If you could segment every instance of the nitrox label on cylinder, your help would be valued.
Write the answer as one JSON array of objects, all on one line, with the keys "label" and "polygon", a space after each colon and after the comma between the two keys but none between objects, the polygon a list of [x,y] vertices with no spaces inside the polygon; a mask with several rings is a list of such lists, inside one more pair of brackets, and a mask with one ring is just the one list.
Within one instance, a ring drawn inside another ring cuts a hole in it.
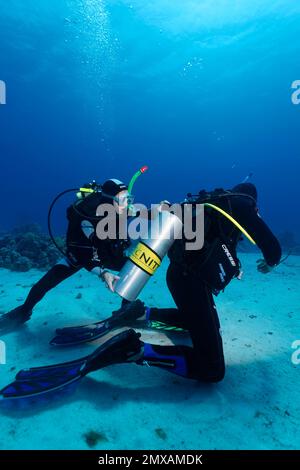
[{"label": "nitrox label on cylinder", "polygon": [[161,258],[150,248],[146,245],[140,241],[136,247],[132,254],[129,257],[132,262],[143,270],[149,275],[153,275],[158,267],[161,265]]}]

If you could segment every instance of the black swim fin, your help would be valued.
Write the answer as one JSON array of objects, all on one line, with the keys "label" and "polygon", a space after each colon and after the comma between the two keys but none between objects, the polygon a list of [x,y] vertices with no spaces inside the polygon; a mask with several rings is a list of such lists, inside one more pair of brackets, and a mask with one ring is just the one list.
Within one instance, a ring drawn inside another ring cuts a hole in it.
[{"label": "black swim fin", "polygon": [[88,374],[95,371],[112,364],[137,361],[141,357],[143,350],[143,344],[140,340],[140,334],[131,329],[129,329],[113,337],[98,348],[89,356],[69,362],[50,366],[33,368],[21,370],[16,376],[14,382],[3,388],[0,392],[0,399],[16,399],[31,398],[40,395],[50,394],[52,392],[65,389],[66,387],[79,381]]},{"label": "black swim fin", "polygon": [[116,328],[127,326],[145,314],[145,304],[139,300],[123,305],[118,311],[113,312],[112,316],[105,320],[93,324],[74,327],[68,327],[56,330],[57,336],[53,338],[50,342],[51,345],[60,346],[71,346],[93,341],[103,336]]}]

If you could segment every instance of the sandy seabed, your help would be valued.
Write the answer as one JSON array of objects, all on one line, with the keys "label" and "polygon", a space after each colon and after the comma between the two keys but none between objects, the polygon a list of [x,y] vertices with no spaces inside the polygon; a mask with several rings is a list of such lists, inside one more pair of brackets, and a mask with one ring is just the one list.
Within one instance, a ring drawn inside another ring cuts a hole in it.
[{"label": "sandy seabed", "polygon": [[[245,275],[241,281],[236,280],[216,299],[222,330],[227,370],[224,381],[218,384],[207,385],[183,379],[159,369],[126,364],[113,366],[92,374],[83,380],[73,394],[58,398],[48,403],[40,403],[21,410],[17,405],[9,409],[0,407],[0,449],[183,449],[300,449],[299,427],[300,411],[299,380],[300,366],[292,362],[292,343],[300,338],[300,258],[292,256],[268,276],[256,272],[256,254],[243,254],[241,258]],[[89,273],[82,271],[49,293],[35,309],[32,320],[17,332],[1,337],[6,346],[6,365],[0,365],[0,388],[11,382],[19,369],[62,362],[93,352],[95,346],[91,344],[69,349],[56,349],[48,345],[57,327],[93,322],[106,317],[120,305],[120,297],[112,294]],[[23,302],[30,287],[44,273],[34,270],[24,273],[15,273],[0,268],[0,312],[5,312]],[[174,305],[165,284],[166,263],[142,292],[141,298],[147,305],[165,307]]]}]

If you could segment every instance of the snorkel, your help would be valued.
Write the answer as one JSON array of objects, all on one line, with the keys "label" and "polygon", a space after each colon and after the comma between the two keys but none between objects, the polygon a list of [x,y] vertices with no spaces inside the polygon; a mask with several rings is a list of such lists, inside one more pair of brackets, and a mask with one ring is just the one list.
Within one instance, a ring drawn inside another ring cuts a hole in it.
[{"label": "snorkel", "polygon": [[144,166],[138,170],[132,177],[128,185],[128,192],[131,196],[132,194],[132,189],[135,183],[139,176],[143,174],[148,170],[148,166]]},{"label": "snorkel", "polygon": [[[136,181],[139,177],[139,176],[143,174],[148,170],[148,166],[143,166],[133,175],[128,185],[128,192],[131,197],[133,197],[132,193],[132,189]],[[132,203],[128,207],[128,209],[134,212],[134,208]]]}]

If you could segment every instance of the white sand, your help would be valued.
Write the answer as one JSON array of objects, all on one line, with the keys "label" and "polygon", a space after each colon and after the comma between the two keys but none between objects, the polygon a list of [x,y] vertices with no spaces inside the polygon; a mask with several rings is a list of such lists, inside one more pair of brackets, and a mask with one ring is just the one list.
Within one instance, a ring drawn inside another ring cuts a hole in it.
[{"label": "white sand", "polygon": [[[101,433],[103,438],[94,448],[104,449],[297,449],[300,445],[298,426],[300,415],[299,383],[300,367],[291,363],[292,342],[300,338],[300,294],[299,289],[300,257],[290,257],[287,262],[269,275],[262,275],[255,271],[256,254],[243,254],[242,258],[245,274],[242,281],[235,281],[216,299],[222,327],[227,370],[224,381],[216,385],[205,385],[183,379],[159,369],[126,364],[111,367],[93,374],[83,380],[74,394],[45,405],[34,406],[27,410],[0,410],[0,449],[88,449],[84,435],[90,431]],[[13,380],[16,372],[21,368],[62,362],[93,351],[93,345],[70,349],[53,349],[48,344],[56,327],[83,323],[103,318],[120,305],[120,299],[108,291],[90,273],[82,272],[65,282],[48,295],[35,309],[33,319],[21,331],[4,337],[7,349],[7,365],[0,365],[0,388]],[[21,303],[27,293],[29,286],[41,276],[41,272],[15,273],[2,269],[0,273],[0,311],[6,311]],[[146,288],[141,297],[149,306],[169,306],[173,303],[165,286],[165,265]],[[75,299],[80,292],[83,298]]]}]

